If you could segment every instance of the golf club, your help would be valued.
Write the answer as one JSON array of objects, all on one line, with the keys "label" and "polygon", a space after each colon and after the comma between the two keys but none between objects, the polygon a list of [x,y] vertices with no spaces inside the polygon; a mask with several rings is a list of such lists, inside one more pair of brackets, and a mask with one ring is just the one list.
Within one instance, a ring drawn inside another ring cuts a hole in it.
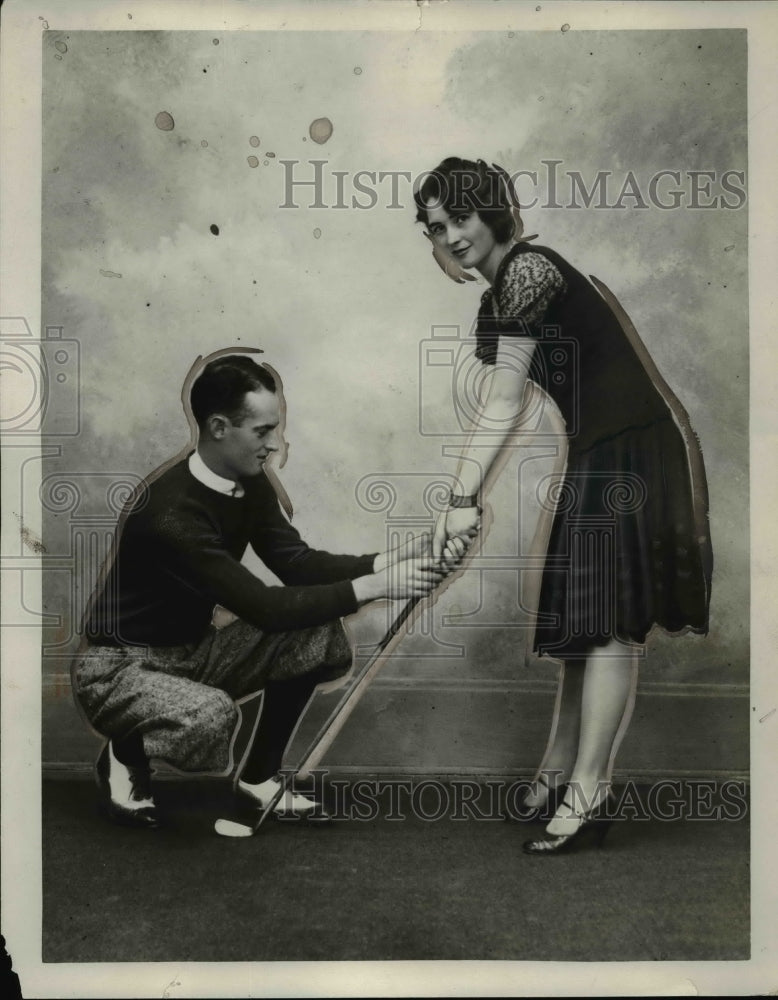
[{"label": "golf club", "polygon": [[390,644],[414,612],[422,597],[414,597],[406,605],[397,617],[369,659],[359,672],[349,690],[330,714],[309,745],[297,768],[282,773],[279,788],[252,825],[242,823],[224,818],[217,819],[214,826],[215,832],[221,836],[236,838],[250,837],[256,834],[290,786],[295,776],[313,767],[336,737],[382,664],[383,656]]}]

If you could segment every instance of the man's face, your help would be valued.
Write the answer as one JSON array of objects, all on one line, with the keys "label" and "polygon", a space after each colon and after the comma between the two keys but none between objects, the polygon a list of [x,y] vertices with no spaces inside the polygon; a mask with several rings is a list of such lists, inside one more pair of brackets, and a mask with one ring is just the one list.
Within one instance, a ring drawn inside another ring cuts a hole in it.
[{"label": "man's face", "polygon": [[265,461],[270,454],[278,450],[280,443],[279,436],[280,404],[278,395],[265,389],[261,389],[245,394],[243,406],[246,414],[240,422],[234,423],[227,420],[223,437],[220,441],[220,455],[226,475],[230,478],[236,480],[257,475],[262,469]]}]

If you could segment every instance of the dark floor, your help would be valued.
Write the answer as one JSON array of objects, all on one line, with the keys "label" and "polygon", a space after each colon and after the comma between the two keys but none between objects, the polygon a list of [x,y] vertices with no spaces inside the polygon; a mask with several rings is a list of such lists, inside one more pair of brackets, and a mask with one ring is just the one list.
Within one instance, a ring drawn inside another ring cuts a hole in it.
[{"label": "dark floor", "polygon": [[46,780],[43,795],[43,960],[55,962],[455,959],[571,960],[728,960],[749,958],[749,821],[616,821],[603,849],[544,859],[521,854],[522,840],[543,830],[541,824],[445,819],[430,823],[406,814],[405,821],[345,819],[317,829],[273,821],[252,839],[229,840],[216,837],[211,826],[228,804],[228,784],[214,781],[164,781],[157,784],[157,797],[169,821],[163,830],[137,831],[110,825],[96,813],[94,787],[87,780]]}]

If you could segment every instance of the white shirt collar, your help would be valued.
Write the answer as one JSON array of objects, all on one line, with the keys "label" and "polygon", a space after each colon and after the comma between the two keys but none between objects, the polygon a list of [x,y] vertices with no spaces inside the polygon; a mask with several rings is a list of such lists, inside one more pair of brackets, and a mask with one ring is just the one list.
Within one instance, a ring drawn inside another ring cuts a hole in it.
[{"label": "white shirt collar", "polygon": [[208,487],[220,493],[232,495],[239,497],[244,495],[243,487],[237,482],[223,478],[215,473],[205,464],[198,451],[194,451],[188,461],[188,466],[191,473],[196,479]]}]

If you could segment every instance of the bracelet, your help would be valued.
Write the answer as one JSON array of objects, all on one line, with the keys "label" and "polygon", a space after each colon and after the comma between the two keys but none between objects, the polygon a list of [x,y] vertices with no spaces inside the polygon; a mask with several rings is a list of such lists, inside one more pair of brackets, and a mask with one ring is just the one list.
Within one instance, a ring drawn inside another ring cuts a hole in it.
[{"label": "bracelet", "polygon": [[466,496],[458,495],[451,491],[449,496],[448,505],[449,509],[466,508],[480,508],[478,501],[478,495],[474,494],[470,496]]}]

